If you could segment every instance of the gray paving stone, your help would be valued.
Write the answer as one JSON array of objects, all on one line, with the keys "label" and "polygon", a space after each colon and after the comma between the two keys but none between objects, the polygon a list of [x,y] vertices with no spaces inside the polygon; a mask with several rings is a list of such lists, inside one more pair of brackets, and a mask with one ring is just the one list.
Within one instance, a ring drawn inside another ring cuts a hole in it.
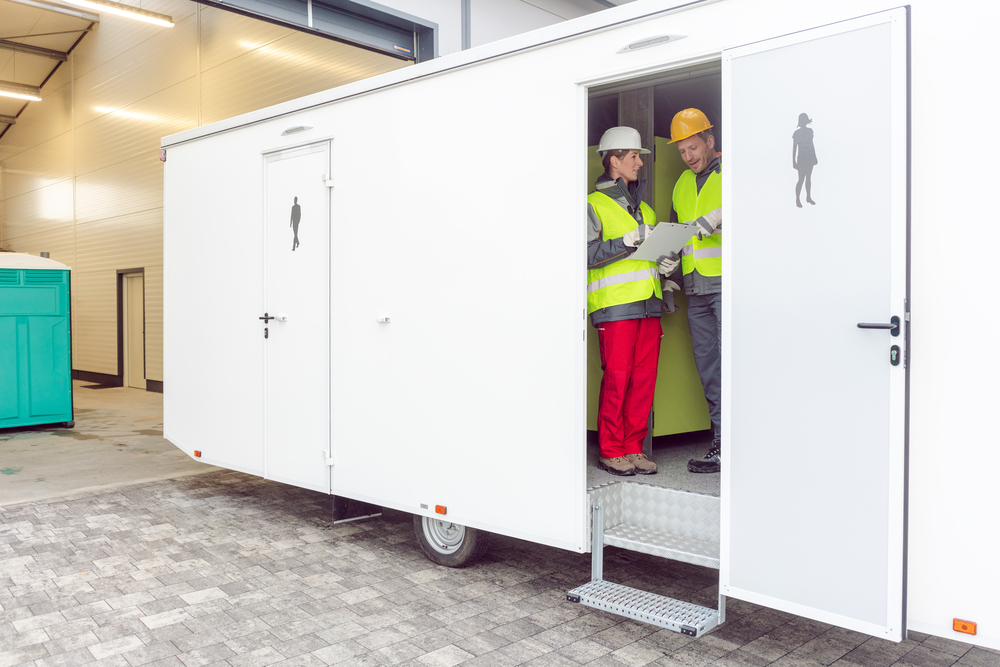
[{"label": "gray paving stone", "polygon": [[973,647],[954,664],[964,667],[997,667],[1000,663],[1000,651],[991,650],[979,647]]},{"label": "gray paving stone", "polygon": [[75,650],[47,657],[35,659],[34,663],[35,667],[76,667],[95,662],[93,654],[85,648],[80,648]]},{"label": "gray paving stone", "polygon": [[151,664],[179,654],[180,650],[171,642],[160,642],[158,643],[150,644],[122,654],[129,664],[135,667]]},{"label": "gray paving stone", "polygon": [[941,651],[927,646],[926,642],[907,653],[898,660],[896,664],[902,667],[949,667],[957,662],[960,657],[952,653]]},{"label": "gray paving stone", "polygon": [[949,639],[934,636],[930,636],[920,643],[921,645],[939,652],[947,653],[959,657],[964,655],[973,647],[970,644]]}]

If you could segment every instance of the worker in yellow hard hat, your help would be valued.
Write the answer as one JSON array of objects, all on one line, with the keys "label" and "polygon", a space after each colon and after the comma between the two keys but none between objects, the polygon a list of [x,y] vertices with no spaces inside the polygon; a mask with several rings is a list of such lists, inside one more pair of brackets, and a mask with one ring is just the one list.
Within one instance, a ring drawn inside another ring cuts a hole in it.
[{"label": "worker in yellow hard hat", "polygon": [[642,451],[654,394],[662,330],[660,320],[662,307],[660,279],[655,262],[629,259],[657,223],[654,212],[642,199],[647,181],[637,176],[643,164],[642,156],[651,152],[642,148],[640,134],[632,127],[615,127],[607,130],[601,138],[598,150],[605,170],[588,197],[588,271],[587,310],[598,333],[603,374],[598,409],[599,467],[615,475],[656,474],[656,465]]},{"label": "worker in yellow hard hat", "polygon": [[685,223],[696,222],[701,230],[682,250],[679,258],[660,258],[659,267],[662,272],[675,271],[679,262],[682,278],[672,282],[682,283],[687,297],[687,313],[695,360],[709,408],[713,431],[713,441],[710,451],[702,458],[689,461],[687,470],[698,473],[712,473],[721,471],[721,343],[722,321],[722,274],[721,155],[717,150],[711,123],[702,111],[691,108],[678,112],[671,121],[671,143],[675,144],[688,167],[679,178],[673,190],[671,221]]}]

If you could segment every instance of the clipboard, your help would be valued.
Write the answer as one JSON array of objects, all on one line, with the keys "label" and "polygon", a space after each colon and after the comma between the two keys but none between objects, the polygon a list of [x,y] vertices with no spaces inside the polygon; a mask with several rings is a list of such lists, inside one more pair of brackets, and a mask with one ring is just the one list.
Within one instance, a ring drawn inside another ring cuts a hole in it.
[{"label": "clipboard", "polygon": [[699,225],[693,222],[684,224],[664,222],[657,223],[651,233],[639,247],[637,251],[627,258],[630,259],[656,262],[661,256],[679,252],[701,229]]}]

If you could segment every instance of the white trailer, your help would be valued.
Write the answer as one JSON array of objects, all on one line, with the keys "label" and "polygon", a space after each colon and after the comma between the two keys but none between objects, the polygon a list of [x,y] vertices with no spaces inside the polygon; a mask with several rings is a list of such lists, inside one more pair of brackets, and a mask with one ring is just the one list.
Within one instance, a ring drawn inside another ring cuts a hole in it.
[{"label": "white trailer", "polygon": [[[996,328],[990,264],[980,256],[1000,243],[1000,231],[986,221],[996,177],[997,133],[982,130],[993,106],[988,63],[1000,10],[995,3],[865,0],[802,3],[791,0],[641,1],[165,138],[165,436],[198,460],[343,497],[413,513],[445,560],[479,549],[472,539],[493,532],[584,553],[594,547],[595,581],[571,593],[582,601],[698,636],[722,620],[724,597],[734,597],[897,641],[910,629],[1000,649],[999,583],[989,573],[996,558],[999,450],[980,415],[990,414],[1000,363],[980,341]],[[602,98],[642,89],[667,92],[671,107],[712,106],[724,155],[724,463],[719,496],[687,493],[642,480],[588,487],[585,194],[595,111]],[[665,600],[650,614],[605,597],[599,554],[605,543],[719,568],[719,610]],[[802,112],[815,120],[814,206],[795,207],[790,137]]]}]

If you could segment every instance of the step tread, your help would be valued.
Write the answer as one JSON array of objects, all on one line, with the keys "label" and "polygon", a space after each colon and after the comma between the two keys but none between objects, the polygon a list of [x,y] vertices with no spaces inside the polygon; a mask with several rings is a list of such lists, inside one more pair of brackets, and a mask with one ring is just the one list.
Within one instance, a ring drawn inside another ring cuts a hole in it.
[{"label": "step tread", "polygon": [[621,524],[605,529],[604,544],[643,553],[718,569],[720,565],[720,547],[718,543],[680,536],[627,524]]},{"label": "step tread", "polygon": [[631,618],[690,636],[697,637],[712,629],[718,624],[719,614],[717,610],[705,607],[602,580],[595,580],[571,590],[567,595],[569,599],[591,607]]}]

